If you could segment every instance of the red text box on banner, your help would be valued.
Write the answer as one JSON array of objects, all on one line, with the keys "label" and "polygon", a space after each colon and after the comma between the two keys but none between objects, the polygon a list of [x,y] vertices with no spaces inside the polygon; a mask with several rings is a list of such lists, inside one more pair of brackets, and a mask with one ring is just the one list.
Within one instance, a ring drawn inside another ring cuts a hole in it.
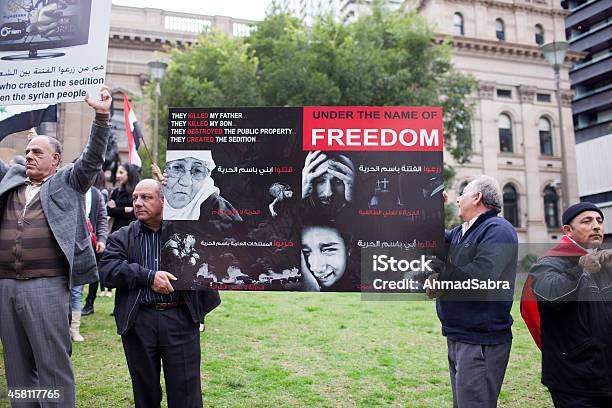
[{"label": "red text box on banner", "polygon": [[441,107],[304,107],[303,114],[303,150],[308,151],[318,150],[329,151],[443,151],[443,120]]}]

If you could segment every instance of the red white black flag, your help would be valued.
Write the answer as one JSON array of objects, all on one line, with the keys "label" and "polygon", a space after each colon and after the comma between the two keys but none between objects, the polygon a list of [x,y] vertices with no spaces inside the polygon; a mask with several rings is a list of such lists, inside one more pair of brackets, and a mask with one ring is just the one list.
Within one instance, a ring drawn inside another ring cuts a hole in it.
[{"label": "red white black flag", "polygon": [[130,164],[142,167],[142,161],[137,152],[142,137],[142,133],[138,123],[134,112],[131,107],[128,97],[125,93],[124,96],[124,112],[125,118],[127,139],[128,143],[129,161]]}]

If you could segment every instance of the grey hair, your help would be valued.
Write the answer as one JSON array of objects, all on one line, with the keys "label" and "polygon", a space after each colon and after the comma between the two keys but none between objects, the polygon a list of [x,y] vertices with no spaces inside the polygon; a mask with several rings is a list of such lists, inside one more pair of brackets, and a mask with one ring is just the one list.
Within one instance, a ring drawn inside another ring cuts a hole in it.
[{"label": "grey hair", "polygon": [[60,142],[55,138],[51,136],[43,135],[39,135],[47,138],[49,143],[53,148],[55,153],[59,154],[60,158],[60,162],[63,155],[63,148]]},{"label": "grey hair", "polygon": [[503,203],[503,198],[501,189],[498,182],[492,177],[484,175],[481,175],[470,183],[471,185],[472,192],[476,193],[479,192],[482,194],[482,202],[484,206],[499,213],[501,211]]}]

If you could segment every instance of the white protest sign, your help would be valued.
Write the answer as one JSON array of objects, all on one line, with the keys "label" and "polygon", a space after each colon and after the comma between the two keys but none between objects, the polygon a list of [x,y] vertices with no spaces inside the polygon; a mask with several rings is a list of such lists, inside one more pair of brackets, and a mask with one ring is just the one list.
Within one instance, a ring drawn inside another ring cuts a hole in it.
[{"label": "white protest sign", "polygon": [[105,78],[111,7],[111,0],[2,0],[0,4],[0,104],[6,105],[25,104],[37,104],[82,101],[87,93],[97,96]]}]

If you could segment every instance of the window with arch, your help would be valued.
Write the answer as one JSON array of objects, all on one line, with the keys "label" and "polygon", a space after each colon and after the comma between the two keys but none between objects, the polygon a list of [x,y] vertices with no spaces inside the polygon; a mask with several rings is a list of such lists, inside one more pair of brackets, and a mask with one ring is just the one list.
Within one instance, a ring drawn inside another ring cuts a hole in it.
[{"label": "window with arch", "polygon": [[496,37],[498,40],[503,41],[505,40],[505,25],[502,19],[498,17],[495,21]]},{"label": "window with arch", "polygon": [[540,151],[541,155],[553,156],[552,138],[551,125],[549,120],[542,116],[539,120],[538,125],[540,145]]},{"label": "window with arch", "polygon": [[543,25],[537,24],[535,26],[535,40],[536,44],[541,45],[545,44],[544,43],[544,30],[542,26]]},{"label": "window with arch", "polygon": [[504,218],[510,222],[514,227],[520,227],[519,220],[518,195],[515,187],[511,184],[507,184],[503,189],[503,212]]},{"label": "window with arch", "polygon": [[464,19],[461,13],[457,12],[453,14],[453,34],[459,36],[463,36],[464,34]]},{"label": "window with arch", "polygon": [[560,228],[559,217],[558,195],[556,191],[552,186],[548,186],[544,191],[544,209],[545,221],[548,228]]},{"label": "window with arch", "polygon": [[508,115],[504,113],[501,113],[498,119],[498,128],[500,148],[500,152],[512,153],[513,151],[512,121]]}]

